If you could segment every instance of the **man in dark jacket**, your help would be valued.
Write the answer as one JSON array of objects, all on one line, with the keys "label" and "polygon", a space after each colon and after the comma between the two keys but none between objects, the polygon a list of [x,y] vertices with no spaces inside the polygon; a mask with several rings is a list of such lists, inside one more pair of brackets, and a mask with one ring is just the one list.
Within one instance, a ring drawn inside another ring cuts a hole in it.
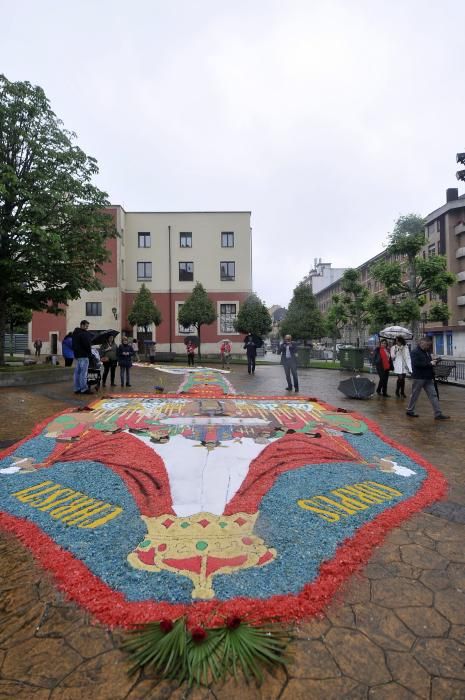
[{"label": "man in dark jacket", "polygon": [[92,335],[88,332],[89,323],[86,319],[80,322],[80,327],[74,329],[72,337],[72,347],[76,361],[74,376],[74,393],[78,394],[82,393],[87,394],[91,393],[87,384],[87,375],[90,356],[91,358],[91,341]]},{"label": "man in dark jacket", "polygon": [[442,413],[434,385],[434,367],[439,360],[433,360],[430,352],[431,348],[431,342],[429,338],[420,339],[417,347],[411,352],[412,372],[412,393],[406,413],[407,417],[419,417],[415,410],[415,405],[423,388],[433,406],[435,420],[445,420],[451,418]]},{"label": "man in dark jacket", "polygon": [[286,391],[292,391],[291,373],[293,378],[295,392],[299,392],[299,386],[297,370],[297,345],[292,340],[292,335],[286,335],[283,342],[279,345],[279,353],[281,356],[281,364],[283,364],[287,383]]},{"label": "man in dark jacket", "polygon": [[257,347],[252,333],[250,331],[244,339],[244,344],[243,346],[246,351],[247,356],[248,368],[248,374],[255,374],[256,357],[257,353]]}]

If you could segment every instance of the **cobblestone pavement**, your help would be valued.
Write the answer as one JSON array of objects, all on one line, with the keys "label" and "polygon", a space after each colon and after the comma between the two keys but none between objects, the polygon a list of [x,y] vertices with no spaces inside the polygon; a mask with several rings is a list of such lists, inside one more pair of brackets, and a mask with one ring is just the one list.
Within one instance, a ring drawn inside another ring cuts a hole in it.
[{"label": "cobblestone pavement", "polygon": [[[465,492],[463,439],[465,424],[463,387],[441,387],[441,399],[444,412],[453,416],[451,421],[435,423],[429,403],[422,397],[417,407],[421,417],[411,421],[404,416],[405,402],[395,398],[374,398],[362,402],[346,399],[336,389],[342,373],[328,370],[301,370],[301,396],[318,396],[337,406],[357,410],[376,421],[387,435],[417,451],[443,471],[451,484],[448,499],[413,517],[391,533],[382,546],[378,548],[365,568],[348,582],[321,619],[314,619],[296,627],[291,649],[294,659],[287,672],[278,670],[268,674],[261,688],[231,681],[209,689],[189,689],[141,673],[133,678],[127,675],[127,659],[119,649],[121,634],[93,623],[85,612],[63,599],[44,572],[34,562],[29,552],[10,536],[0,534],[0,698],[47,700],[140,700],[144,698],[165,699],[241,699],[324,700],[369,698],[373,700],[423,698],[437,700],[465,699]],[[64,408],[84,402],[75,398],[69,385],[61,383],[21,389],[0,389],[0,414],[9,418],[0,426],[0,444],[4,446],[27,435],[36,422]],[[242,365],[233,368],[231,379],[238,392],[273,395],[284,393],[284,379],[280,366],[260,366],[251,378]],[[135,369],[132,377],[133,391],[149,391],[160,380],[151,369]],[[174,391],[180,379],[163,374],[165,389]]]}]

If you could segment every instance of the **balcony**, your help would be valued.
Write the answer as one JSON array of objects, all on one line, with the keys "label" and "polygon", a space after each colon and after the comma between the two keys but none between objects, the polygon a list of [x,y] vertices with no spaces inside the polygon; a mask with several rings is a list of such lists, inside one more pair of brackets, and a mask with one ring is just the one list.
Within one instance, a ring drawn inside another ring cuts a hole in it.
[{"label": "balcony", "polygon": [[460,247],[462,248],[458,248],[456,252],[456,258],[459,259],[463,257],[465,257],[465,247]]},{"label": "balcony", "polygon": [[462,295],[462,296],[457,297],[457,305],[460,306],[465,306],[465,296]]},{"label": "balcony", "polygon": [[456,277],[458,282],[465,281],[465,271],[460,271],[462,272],[457,273]]},{"label": "balcony", "polygon": [[462,233],[465,233],[465,222],[459,222],[455,227],[455,234],[458,235]]}]

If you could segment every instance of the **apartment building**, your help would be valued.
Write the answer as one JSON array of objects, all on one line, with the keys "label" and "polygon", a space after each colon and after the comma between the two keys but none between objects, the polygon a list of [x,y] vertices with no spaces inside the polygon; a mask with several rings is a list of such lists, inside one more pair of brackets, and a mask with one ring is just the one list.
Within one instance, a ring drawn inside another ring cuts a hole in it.
[{"label": "apartment building", "polygon": [[[83,318],[87,318],[93,331],[112,328],[131,337],[156,340],[158,351],[185,352],[184,340],[186,335],[195,334],[195,329],[182,327],[178,321],[179,308],[191,293],[196,282],[202,283],[216,307],[218,319],[214,324],[202,327],[202,349],[205,353],[218,352],[220,339],[230,337],[235,352],[242,348],[242,336],[234,331],[233,322],[242,303],[252,291],[252,269],[250,211],[221,212],[127,212],[120,206],[111,206],[108,211],[114,220],[119,236],[108,243],[111,258],[103,267],[103,291],[82,292],[80,299],[68,303],[63,316],[40,313],[34,314],[29,330],[31,347],[35,339],[40,338],[44,343],[42,352],[61,354],[61,341],[66,333],[73,330]],[[161,311],[163,320],[159,327],[150,327],[147,337],[143,328],[132,328],[128,321],[128,314],[143,282],[150,291],[153,299]]]},{"label": "apartment building", "polygon": [[346,269],[347,268],[332,268],[332,263],[324,263],[321,258],[314,258],[314,266],[303,280],[311,285],[313,295],[321,291],[341,278]]},{"label": "apartment building", "polygon": [[[436,295],[430,294],[423,309],[426,313],[432,301],[446,301],[451,315],[448,322],[440,324],[422,321],[422,331],[432,337],[434,353],[465,358],[465,195],[459,196],[457,188],[449,188],[446,192],[446,203],[426,216],[426,240],[421,254],[425,257],[435,255],[442,255],[446,256],[448,270],[456,275],[456,283],[448,289],[447,298],[441,299]],[[390,261],[399,260],[401,256],[391,256],[385,251],[357,266],[361,281],[371,293],[379,293],[384,290],[383,285],[372,277],[372,266],[383,260]],[[333,295],[341,292],[340,279],[315,293],[318,308],[324,313],[330,308]],[[344,337],[345,341],[352,342],[351,329],[347,327]]]}]

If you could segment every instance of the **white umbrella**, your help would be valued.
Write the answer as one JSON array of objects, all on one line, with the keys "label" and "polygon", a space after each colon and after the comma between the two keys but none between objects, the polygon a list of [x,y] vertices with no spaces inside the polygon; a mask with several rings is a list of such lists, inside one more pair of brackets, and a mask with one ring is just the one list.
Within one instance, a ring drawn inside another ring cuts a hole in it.
[{"label": "white umbrella", "polygon": [[413,333],[409,329],[399,326],[389,326],[379,332],[379,337],[390,339],[394,339],[399,336],[403,337],[405,340],[409,340],[413,338]]}]

